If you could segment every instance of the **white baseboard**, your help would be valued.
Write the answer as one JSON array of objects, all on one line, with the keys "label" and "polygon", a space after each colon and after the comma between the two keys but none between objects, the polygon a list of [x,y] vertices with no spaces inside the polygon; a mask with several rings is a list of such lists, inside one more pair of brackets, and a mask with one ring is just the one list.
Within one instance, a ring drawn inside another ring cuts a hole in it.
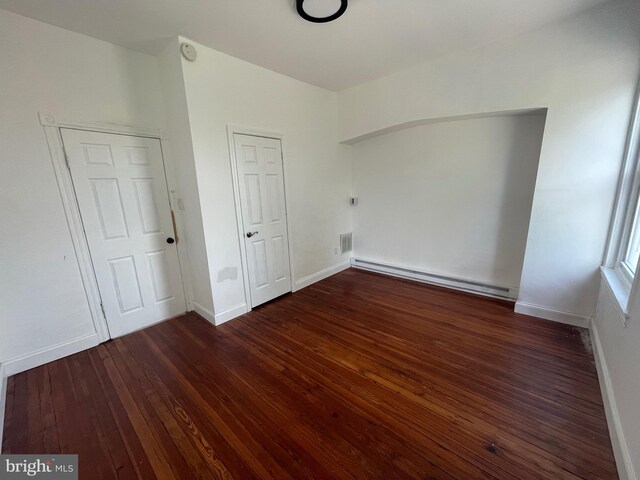
[{"label": "white baseboard", "polygon": [[244,314],[248,312],[247,304],[243,303],[238,305],[220,313],[215,314],[215,325],[217,326],[222,324]]},{"label": "white baseboard", "polygon": [[194,311],[211,323],[215,325],[215,316],[214,312],[204,307],[198,303],[194,301],[192,301],[192,307]]},{"label": "white baseboard", "polygon": [[517,301],[514,310],[516,313],[523,314],[540,318],[574,326],[588,328],[591,321],[591,317],[583,316],[566,312],[555,310],[545,307],[539,305],[531,304],[525,302]]},{"label": "white baseboard", "polygon": [[11,376],[45,364],[96,346],[101,342],[98,334],[96,332],[64,342],[24,355],[8,360],[0,364],[0,449],[2,445],[7,388],[7,379]]},{"label": "white baseboard", "polygon": [[96,332],[64,342],[3,362],[4,374],[8,377],[39,366],[82,351],[96,346],[101,342]]},{"label": "white baseboard", "polygon": [[590,331],[595,361],[604,404],[608,427],[620,480],[639,480],[632,463],[631,458],[622,428],[609,372],[598,333],[596,323],[592,321],[590,325]]},{"label": "white baseboard", "polygon": [[2,448],[3,434],[5,411],[6,407],[7,385],[7,376],[5,373],[4,365],[0,363],[0,454]]},{"label": "white baseboard", "polygon": [[329,277],[347,269],[351,267],[351,261],[346,262],[330,267],[300,279],[295,282],[293,292],[298,291],[311,285],[319,281]]},{"label": "white baseboard", "polygon": [[[328,268],[309,276],[303,278],[295,283],[293,291],[297,291],[323,279],[347,269],[351,266],[350,262],[345,262],[345,263]],[[212,323],[217,326],[245,314],[251,310],[246,303],[242,303],[222,312],[213,315],[214,320]],[[194,310],[209,320],[212,313],[198,305],[194,301]],[[205,310],[205,314],[201,313],[200,309]]]},{"label": "white baseboard", "polygon": [[477,281],[459,278],[448,277],[443,275],[435,274],[403,266],[395,265],[367,259],[357,258],[352,258],[351,263],[354,268],[411,280],[470,293],[513,301],[517,298],[518,292],[518,288],[484,284]]}]

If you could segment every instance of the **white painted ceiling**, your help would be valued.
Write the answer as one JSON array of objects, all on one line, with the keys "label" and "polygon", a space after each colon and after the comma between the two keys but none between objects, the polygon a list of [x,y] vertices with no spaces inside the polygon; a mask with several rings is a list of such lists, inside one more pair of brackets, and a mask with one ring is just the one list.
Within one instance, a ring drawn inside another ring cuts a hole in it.
[{"label": "white painted ceiling", "polygon": [[[295,0],[0,0],[0,8],[126,47],[153,53],[160,39],[179,34],[223,52],[303,81],[334,90],[340,90],[455,51],[472,48],[514,35],[578,13],[608,0],[350,0],[348,9],[344,16],[330,24],[314,24],[306,22],[295,13]],[[338,0],[306,0],[310,14],[315,2],[335,4]],[[318,13],[324,6],[316,5]]]}]

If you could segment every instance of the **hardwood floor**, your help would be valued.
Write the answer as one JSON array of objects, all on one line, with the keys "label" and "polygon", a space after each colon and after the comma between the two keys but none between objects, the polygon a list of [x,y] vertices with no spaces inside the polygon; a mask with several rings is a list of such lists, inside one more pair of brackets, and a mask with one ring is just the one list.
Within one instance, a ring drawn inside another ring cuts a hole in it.
[{"label": "hardwood floor", "polygon": [[513,304],[350,269],[294,294],[280,298],[218,328],[192,313],[9,378],[3,453],[79,453],[81,479],[116,478],[160,478],[389,479],[393,478],[448,479],[617,479],[593,357],[583,343],[586,331],[513,313]]}]

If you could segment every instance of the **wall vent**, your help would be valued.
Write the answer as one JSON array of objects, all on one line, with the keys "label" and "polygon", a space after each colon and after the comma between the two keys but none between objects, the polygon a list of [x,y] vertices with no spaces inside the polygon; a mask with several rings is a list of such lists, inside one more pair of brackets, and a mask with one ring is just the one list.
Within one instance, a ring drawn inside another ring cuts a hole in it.
[{"label": "wall vent", "polygon": [[346,233],[340,235],[340,250],[341,254],[343,254],[352,251],[353,242],[352,237],[352,233]]}]

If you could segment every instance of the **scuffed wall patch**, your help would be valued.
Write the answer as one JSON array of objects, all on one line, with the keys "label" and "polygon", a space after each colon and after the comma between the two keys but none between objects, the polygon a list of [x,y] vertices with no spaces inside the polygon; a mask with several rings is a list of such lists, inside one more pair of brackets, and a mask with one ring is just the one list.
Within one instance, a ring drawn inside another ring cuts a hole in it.
[{"label": "scuffed wall patch", "polygon": [[238,276],[238,269],[235,267],[227,267],[223,269],[218,271],[217,276],[217,283],[221,283],[227,280],[237,280]]}]

